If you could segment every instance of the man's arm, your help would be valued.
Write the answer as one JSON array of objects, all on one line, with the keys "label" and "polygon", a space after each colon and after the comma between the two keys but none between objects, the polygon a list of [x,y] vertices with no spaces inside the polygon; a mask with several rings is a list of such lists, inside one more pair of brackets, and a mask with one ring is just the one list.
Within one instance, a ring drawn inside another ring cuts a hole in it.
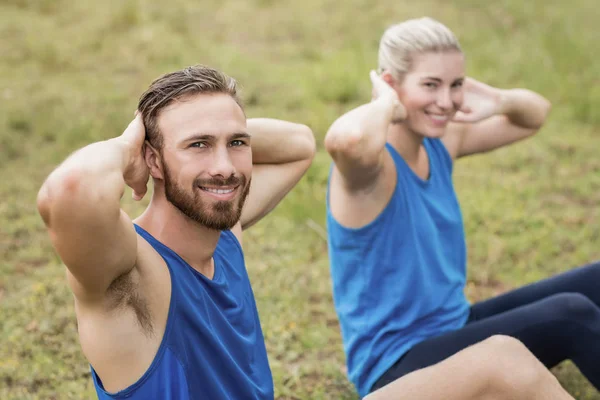
[{"label": "man's arm", "polygon": [[279,120],[259,118],[247,120],[248,130],[252,137],[252,146],[253,167],[251,189],[241,217],[241,229],[247,229],[271,211],[297,183],[309,167],[315,154],[315,141],[312,131],[307,126]]},{"label": "man's arm", "polygon": [[76,297],[83,302],[100,302],[113,280],[133,269],[137,256],[137,237],[131,220],[120,208],[120,199],[124,192],[126,180],[134,190],[134,198],[141,199],[145,193],[148,174],[142,154],[142,145],[144,141],[144,129],[139,115],[120,137],[92,144],[76,152],[50,174],[40,190],[37,199],[38,209],[48,229],[53,245],[69,271],[69,282]]}]

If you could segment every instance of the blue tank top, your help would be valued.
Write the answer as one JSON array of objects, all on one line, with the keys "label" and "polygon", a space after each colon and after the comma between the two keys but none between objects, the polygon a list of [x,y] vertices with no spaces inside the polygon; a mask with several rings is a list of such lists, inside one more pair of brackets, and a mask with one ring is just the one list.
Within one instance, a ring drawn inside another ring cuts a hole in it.
[{"label": "blue tank top", "polygon": [[462,216],[452,183],[452,161],[443,143],[438,139],[425,138],[423,143],[429,159],[430,177],[426,181],[416,175],[390,144],[386,148],[393,158],[397,172],[397,183],[392,196],[385,208],[371,223],[356,229],[344,227],[333,218],[327,201],[328,244],[335,306],[340,322],[349,376],[361,396],[366,396],[377,379],[414,345],[423,340],[464,326],[468,317],[469,305],[464,294],[466,278],[466,250]]},{"label": "blue tank top", "polygon": [[195,270],[174,252],[136,224],[135,229],[164,259],[170,272],[172,289],[167,324],[161,344],[153,361],[143,376],[134,384],[118,393],[110,394],[105,391],[99,378],[92,368],[92,374],[99,400],[118,399],[142,400],[249,399],[274,399],[273,383],[262,332],[252,290],[246,270],[242,249],[236,237],[229,231],[222,232],[213,257],[215,270],[213,280],[209,279]]}]

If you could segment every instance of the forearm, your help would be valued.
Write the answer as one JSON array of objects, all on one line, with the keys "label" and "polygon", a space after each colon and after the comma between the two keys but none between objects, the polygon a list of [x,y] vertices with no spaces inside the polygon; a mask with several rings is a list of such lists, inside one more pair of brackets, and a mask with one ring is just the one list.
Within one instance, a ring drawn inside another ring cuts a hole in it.
[{"label": "forearm", "polygon": [[252,119],[248,119],[247,124],[249,132],[252,137],[252,148],[253,164],[282,164],[305,160],[312,159],[315,151],[315,140],[312,131],[305,125],[279,120],[263,118],[256,118]]},{"label": "forearm", "polygon": [[48,225],[52,215],[70,215],[74,217],[81,213],[91,212],[118,217],[120,208],[119,201],[123,194],[125,185],[123,177],[124,172],[129,162],[130,152],[126,143],[117,138],[95,143],[83,148],[74,153],[55,170],[50,175],[42,187],[38,196],[38,205],[43,218]]},{"label": "forearm", "polygon": [[539,129],[544,123],[551,108],[551,103],[546,99],[537,93],[524,89],[501,90],[500,100],[499,113],[506,116],[514,125],[529,129]]},{"label": "forearm", "polygon": [[334,158],[341,153],[344,157],[355,158],[378,158],[385,146],[388,128],[395,118],[396,111],[400,105],[398,101],[391,98],[385,97],[363,105],[347,113],[334,122],[327,134],[325,140],[325,145]]}]

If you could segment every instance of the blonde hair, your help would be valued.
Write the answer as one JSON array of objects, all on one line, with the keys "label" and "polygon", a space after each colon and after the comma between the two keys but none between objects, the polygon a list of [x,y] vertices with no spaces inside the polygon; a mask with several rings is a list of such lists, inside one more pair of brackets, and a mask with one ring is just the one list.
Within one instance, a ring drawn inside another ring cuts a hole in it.
[{"label": "blonde hair", "polygon": [[393,25],[385,31],[380,41],[378,61],[379,65],[379,73],[386,71],[391,73],[394,78],[401,80],[405,74],[411,70],[413,55],[417,53],[452,51],[462,51],[457,39],[450,29],[438,21],[428,17],[408,20],[398,24]]}]

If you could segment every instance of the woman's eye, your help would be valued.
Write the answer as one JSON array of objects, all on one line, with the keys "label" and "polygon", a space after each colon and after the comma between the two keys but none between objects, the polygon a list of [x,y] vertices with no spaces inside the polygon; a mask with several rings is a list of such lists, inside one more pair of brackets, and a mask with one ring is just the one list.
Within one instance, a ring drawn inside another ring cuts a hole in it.
[{"label": "woman's eye", "polygon": [[437,87],[437,85],[433,82],[427,82],[423,84],[425,85],[424,86],[428,88],[432,88],[432,89]]}]

